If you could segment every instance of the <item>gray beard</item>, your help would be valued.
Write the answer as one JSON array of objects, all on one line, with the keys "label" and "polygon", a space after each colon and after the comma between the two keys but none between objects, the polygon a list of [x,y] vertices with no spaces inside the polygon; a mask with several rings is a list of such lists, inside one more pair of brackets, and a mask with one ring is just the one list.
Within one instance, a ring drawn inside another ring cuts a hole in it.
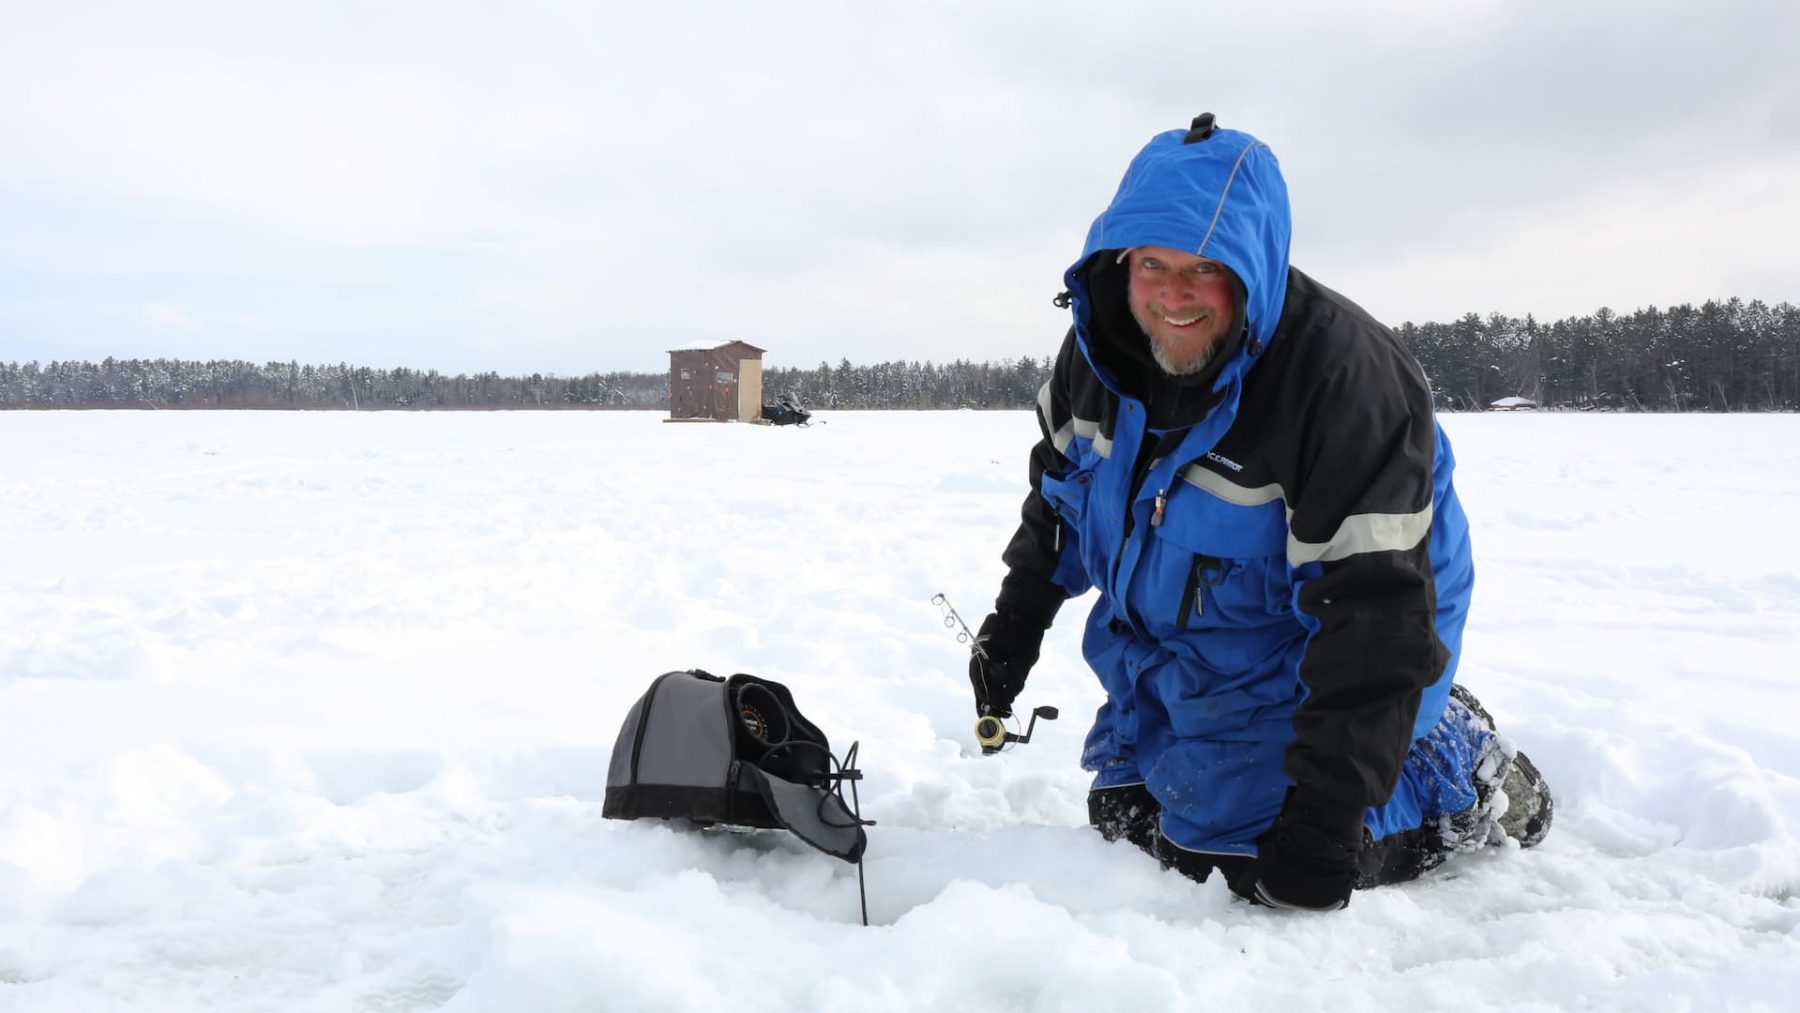
[{"label": "gray beard", "polygon": [[1170,355],[1158,342],[1153,339],[1148,342],[1154,358],[1160,368],[1166,373],[1172,376],[1186,376],[1196,374],[1205,368],[1213,356],[1217,346],[1216,342],[1197,354],[1179,360]]}]

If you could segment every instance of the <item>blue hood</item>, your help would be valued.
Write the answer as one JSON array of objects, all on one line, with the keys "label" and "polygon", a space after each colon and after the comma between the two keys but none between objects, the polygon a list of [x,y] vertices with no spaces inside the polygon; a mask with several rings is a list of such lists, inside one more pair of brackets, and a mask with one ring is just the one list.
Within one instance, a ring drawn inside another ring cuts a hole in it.
[{"label": "blue hood", "polygon": [[1155,136],[1132,161],[1109,207],[1093,222],[1080,259],[1065,272],[1065,284],[1073,298],[1077,327],[1085,339],[1088,293],[1084,269],[1095,252],[1157,244],[1216,260],[1230,268],[1244,284],[1249,335],[1267,346],[1281,316],[1286,297],[1291,220],[1287,191],[1277,160],[1266,144],[1244,132],[1218,129],[1201,141],[1183,143],[1191,132],[1175,129]]}]

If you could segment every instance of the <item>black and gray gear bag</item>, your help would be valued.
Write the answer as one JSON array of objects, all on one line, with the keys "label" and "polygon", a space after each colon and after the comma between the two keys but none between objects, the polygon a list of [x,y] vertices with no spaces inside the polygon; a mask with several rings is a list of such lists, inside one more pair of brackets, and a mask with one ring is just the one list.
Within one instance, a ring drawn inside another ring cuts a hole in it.
[{"label": "black and gray gear bag", "polygon": [[851,782],[852,802],[860,773],[853,768],[857,746],[853,744],[839,765],[823,732],[800,714],[787,687],[742,673],[726,679],[697,670],[671,672],[658,677],[627,714],[611,756],[602,815],[615,819],[661,818],[758,828],[785,829],[825,853],[858,865],[866,846],[865,819],[842,796],[844,782]]}]

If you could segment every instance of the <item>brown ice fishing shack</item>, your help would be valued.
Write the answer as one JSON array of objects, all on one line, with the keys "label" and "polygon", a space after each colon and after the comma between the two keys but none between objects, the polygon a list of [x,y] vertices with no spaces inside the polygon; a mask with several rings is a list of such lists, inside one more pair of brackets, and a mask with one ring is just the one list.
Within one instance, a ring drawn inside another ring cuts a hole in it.
[{"label": "brown ice fishing shack", "polygon": [[765,350],[741,341],[732,341],[721,345],[670,350],[670,421],[689,420],[744,421],[761,421],[762,379],[762,356]]}]

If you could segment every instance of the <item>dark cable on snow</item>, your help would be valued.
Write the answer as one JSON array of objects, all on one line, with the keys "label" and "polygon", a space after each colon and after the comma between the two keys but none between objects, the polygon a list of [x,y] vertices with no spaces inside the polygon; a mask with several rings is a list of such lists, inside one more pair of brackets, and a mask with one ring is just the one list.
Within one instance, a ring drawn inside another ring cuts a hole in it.
[{"label": "dark cable on snow", "polygon": [[[854,767],[861,741],[854,741],[847,750],[841,763],[823,744],[790,738],[769,746],[757,764],[762,765],[779,751],[803,747],[819,750],[827,761],[826,769],[818,774],[816,782],[809,785],[824,791],[817,804],[815,815],[822,824],[836,828],[845,828],[876,825],[877,821],[861,818],[859,793],[855,782],[862,780],[862,772]],[[863,927],[868,925],[864,855],[859,854],[856,862]],[[851,823],[836,821],[826,811],[827,801],[835,795],[841,807],[851,813]],[[845,782],[849,782],[852,798],[846,805],[842,793]]]}]

